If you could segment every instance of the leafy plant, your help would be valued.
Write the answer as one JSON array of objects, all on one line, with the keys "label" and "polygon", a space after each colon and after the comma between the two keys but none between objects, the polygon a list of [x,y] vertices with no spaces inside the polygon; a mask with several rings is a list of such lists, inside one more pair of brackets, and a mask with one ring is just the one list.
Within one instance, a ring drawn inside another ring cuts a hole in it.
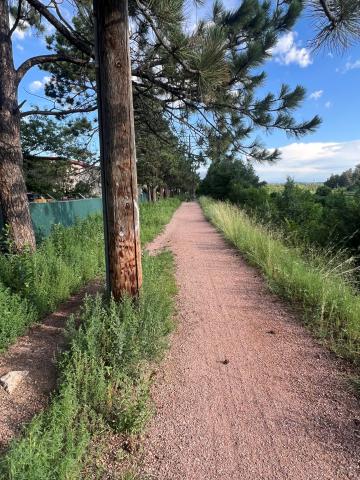
[{"label": "leafy plant", "polygon": [[[145,254],[143,263],[144,269],[144,285],[137,305],[126,297],[122,303],[107,302],[99,296],[86,299],[81,316],[81,326],[77,331],[72,320],[68,324],[68,334],[72,340],[70,350],[64,355],[60,365],[61,375],[59,392],[53,399],[49,409],[36,417],[27,428],[23,438],[14,441],[0,464],[1,478],[10,480],[73,480],[83,478],[82,470],[87,460],[86,455],[91,439],[110,431],[126,434],[132,434],[141,431],[152,410],[149,403],[150,363],[160,358],[167,344],[166,336],[172,329],[173,300],[175,289],[171,254],[165,252],[155,258]],[[162,225],[170,216],[161,215]],[[149,234],[143,226],[144,236],[150,238]],[[160,205],[160,211],[164,212],[166,206]]]}]

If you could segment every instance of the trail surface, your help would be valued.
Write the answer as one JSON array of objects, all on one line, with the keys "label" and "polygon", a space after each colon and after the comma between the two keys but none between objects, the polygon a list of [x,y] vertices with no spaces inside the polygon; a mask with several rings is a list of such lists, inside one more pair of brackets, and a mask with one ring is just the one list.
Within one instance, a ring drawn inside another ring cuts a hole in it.
[{"label": "trail surface", "polygon": [[162,365],[152,390],[157,412],[146,434],[141,467],[142,478],[162,480],[316,480],[360,479],[359,460],[360,421],[358,401],[349,390],[348,384],[341,374],[338,362],[308,334],[280,300],[269,292],[262,277],[231,248],[205,219],[197,203],[182,204],[163,234],[149,247],[153,251],[168,246],[175,254],[177,271],[179,324],[177,333],[173,336],[171,350]]}]

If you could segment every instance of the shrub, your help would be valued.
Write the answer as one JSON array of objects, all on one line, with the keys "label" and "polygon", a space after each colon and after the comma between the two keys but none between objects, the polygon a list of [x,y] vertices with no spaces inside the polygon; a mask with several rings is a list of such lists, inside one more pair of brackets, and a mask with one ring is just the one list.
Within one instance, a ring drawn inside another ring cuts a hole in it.
[{"label": "shrub", "polygon": [[[60,385],[58,393],[53,397],[50,407],[35,418],[27,428],[22,438],[14,441],[0,463],[0,477],[5,480],[74,480],[83,478],[83,467],[89,460],[87,455],[91,439],[103,436],[108,430],[128,435],[141,431],[152,410],[149,401],[149,390],[151,369],[150,364],[160,358],[167,344],[166,336],[172,329],[173,300],[176,288],[173,273],[173,264],[171,254],[166,252],[152,258],[145,253],[143,259],[144,284],[138,302],[134,302],[128,297],[122,303],[108,302],[100,296],[87,298],[82,309],[79,329],[75,328],[74,318],[69,321],[67,331],[70,341],[70,349],[63,355],[60,365]],[[152,240],[170,219],[173,213],[180,203],[176,198],[141,206],[142,230],[142,241]],[[57,239],[62,246],[62,236]]]},{"label": "shrub", "polygon": [[23,332],[27,326],[34,322],[36,315],[34,309],[30,306],[26,300],[22,299],[19,295],[13,294],[6,288],[2,285],[0,285],[0,351],[4,350],[5,348],[15,340],[17,336]]}]

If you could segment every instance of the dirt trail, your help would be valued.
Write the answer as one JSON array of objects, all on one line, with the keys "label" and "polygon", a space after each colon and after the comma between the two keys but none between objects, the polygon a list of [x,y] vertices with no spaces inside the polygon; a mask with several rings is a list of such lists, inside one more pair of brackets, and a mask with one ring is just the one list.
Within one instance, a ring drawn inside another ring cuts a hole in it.
[{"label": "dirt trail", "polygon": [[65,347],[64,328],[67,320],[70,315],[78,312],[86,294],[94,294],[101,289],[101,281],[93,281],[60,306],[57,311],[47,316],[42,322],[30,328],[27,334],[19,338],[14,345],[10,346],[7,352],[0,356],[0,377],[10,371],[17,370],[27,370],[29,374],[16,389],[10,394],[0,387],[0,452],[6,448],[12,438],[19,434],[24,425],[37,413],[47,405],[51,391],[55,388],[57,379],[56,356]]},{"label": "dirt trail", "polygon": [[359,461],[360,420],[359,405],[340,372],[338,362],[308,334],[280,300],[269,292],[262,277],[233,250],[204,218],[200,208],[195,202],[182,205],[165,231],[149,248],[153,250],[169,246],[176,256],[178,286],[179,329],[173,337],[171,350],[162,365],[152,390],[157,412],[146,434],[141,470],[142,478],[164,480],[316,480],[360,479]]}]

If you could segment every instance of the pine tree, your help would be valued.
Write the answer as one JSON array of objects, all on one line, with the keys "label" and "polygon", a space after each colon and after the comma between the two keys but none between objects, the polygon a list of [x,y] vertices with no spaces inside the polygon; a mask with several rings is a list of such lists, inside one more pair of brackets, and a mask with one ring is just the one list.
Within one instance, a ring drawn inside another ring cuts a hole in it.
[{"label": "pine tree", "polygon": [[309,4],[313,18],[315,19],[314,23],[316,34],[312,43],[315,48],[324,47],[334,50],[343,50],[347,48],[360,40],[360,0],[309,0]]},{"label": "pine tree", "polygon": [[[289,0],[274,3],[255,0],[243,0],[238,8],[229,12],[220,0],[214,2],[212,21],[200,21],[193,31],[184,30],[184,0],[129,0],[129,13],[131,20],[131,55],[134,97],[142,101],[150,99],[160,102],[163,115],[174,129],[183,124],[206,150],[208,129],[221,127],[241,152],[250,158],[261,160],[275,160],[279,152],[268,152],[258,140],[252,140],[251,133],[258,128],[268,131],[279,129],[296,136],[301,136],[314,130],[320,122],[318,117],[302,122],[295,121],[293,111],[299,106],[305,95],[304,89],[297,87],[293,90],[283,85],[278,94],[270,93],[262,98],[256,98],[256,90],[265,80],[266,74],[258,70],[268,57],[280,34],[292,28],[302,9],[302,0]],[[62,4],[56,1],[20,0],[10,3],[15,22],[11,30],[8,19],[9,1],[0,0],[0,188],[0,200],[5,218],[12,230],[15,247],[20,251],[26,244],[35,249],[35,244],[26,198],[20,143],[20,119],[33,115],[44,115],[62,118],[70,114],[91,112],[97,110],[94,54],[94,25],[91,0],[74,0],[74,19],[70,22],[65,18]],[[25,22],[43,33],[45,21],[50,23],[57,32],[47,40],[51,53],[30,58],[15,70],[12,58],[11,33]],[[17,88],[26,72],[34,66],[39,66],[51,71],[51,80],[46,87],[46,94],[56,102],[52,108],[41,110],[37,108],[24,111],[17,103]]]}]

